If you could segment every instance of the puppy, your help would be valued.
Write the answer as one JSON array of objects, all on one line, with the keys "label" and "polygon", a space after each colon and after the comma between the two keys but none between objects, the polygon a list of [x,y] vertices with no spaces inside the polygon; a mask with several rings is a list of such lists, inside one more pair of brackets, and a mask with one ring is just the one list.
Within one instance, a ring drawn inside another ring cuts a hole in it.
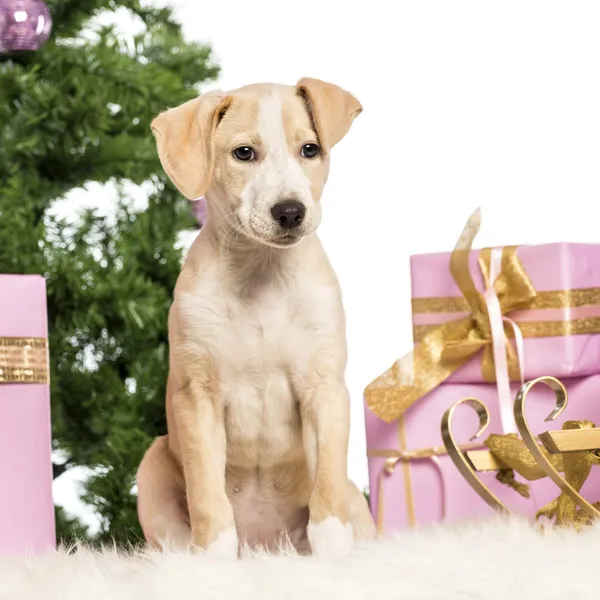
[{"label": "puppy", "polygon": [[177,283],[169,319],[170,365],[166,403],[168,435],[157,439],[145,455],[138,472],[138,513],[145,537],[152,547],[195,548],[221,556],[235,557],[243,544],[271,549],[288,540],[300,551],[333,557],[349,553],[355,539],[375,537],[375,528],[364,496],[348,479],[349,398],[344,379],[347,355],[344,314],[339,284],[315,232],[321,220],[320,197],[329,172],[330,151],[344,137],[362,108],[356,97],[334,85],[313,79],[302,79],[295,87],[260,83],[228,92],[214,91],[160,114],[152,123],[161,163],[172,181],[189,200],[205,195],[209,217],[190,250]]}]

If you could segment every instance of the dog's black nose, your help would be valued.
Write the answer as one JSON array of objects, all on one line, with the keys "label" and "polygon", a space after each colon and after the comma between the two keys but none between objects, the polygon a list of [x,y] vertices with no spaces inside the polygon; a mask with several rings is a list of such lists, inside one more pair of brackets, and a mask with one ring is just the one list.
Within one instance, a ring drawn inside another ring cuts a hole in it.
[{"label": "dog's black nose", "polygon": [[293,229],[299,227],[303,221],[305,216],[306,210],[305,206],[300,202],[293,200],[281,202],[273,206],[271,210],[271,214],[281,227],[285,229]]}]

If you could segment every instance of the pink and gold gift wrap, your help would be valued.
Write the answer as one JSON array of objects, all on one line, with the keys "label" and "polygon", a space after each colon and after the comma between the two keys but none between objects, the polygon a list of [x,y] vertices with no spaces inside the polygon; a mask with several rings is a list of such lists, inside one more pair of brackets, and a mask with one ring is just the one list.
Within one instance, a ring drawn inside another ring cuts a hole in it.
[{"label": "pink and gold gift wrap", "polygon": [[[505,313],[518,325],[524,339],[523,376],[526,381],[545,375],[551,375],[560,379],[600,373],[600,244],[580,244],[558,243],[535,246],[522,246],[511,249],[533,288],[534,294],[514,309]],[[466,317],[472,310],[458,286],[450,270],[450,253],[411,256],[412,318],[414,340],[416,344],[436,326]],[[493,380],[493,375],[485,370],[482,360],[484,353],[479,354],[451,374],[447,382],[478,382]],[[484,290],[484,280],[480,262],[484,251],[472,250],[469,256],[469,271],[478,290]]]},{"label": "pink and gold gift wrap", "polygon": [[[503,434],[497,388],[494,383],[448,383],[441,385],[417,402],[398,419],[390,423],[380,419],[366,406],[366,423],[371,509],[379,530],[386,533],[442,521],[449,522],[491,516],[493,511],[465,480],[447,454],[442,441],[440,423],[445,412],[457,401],[467,397],[476,397],[488,407],[492,419],[485,435]],[[565,420],[589,420],[600,425],[600,374],[563,380],[569,393],[569,406],[558,419],[550,424],[543,422],[555,404],[554,394],[544,386],[538,386],[530,392],[527,407],[527,419],[533,431],[537,434],[550,429],[559,429]],[[524,498],[511,488],[497,480],[495,472],[478,473],[485,485],[513,512],[531,517],[560,493],[558,487],[548,478],[527,482],[517,475],[517,480],[530,485],[530,498]],[[459,407],[454,419],[454,435],[465,450],[483,448],[482,444],[468,442],[478,427],[477,415],[466,407]],[[591,502],[600,501],[600,469],[596,467],[592,471],[582,490],[582,495]],[[513,398],[521,384],[513,383],[510,388]]]},{"label": "pink and gold gift wrap", "polygon": [[[600,407],[594,400],[600,388],[600,245],[578,244],[555,244],[471,250],[480,225],[480,214],[477,210],[470,218],[453,252],[411,257],[413,323],[415,348],[367,386],[365,390],[367,433],[372,508],[381,531],[426,523],[488,514],[492,511],[464,480],[443,447],[440,428],[444,412],[465,397],[475,397],[489,408],[492,422],[486,434],[516,434],[516,427],[512,413],[512,399],[524,380],[551,375],[565,382],[572,398],[564,418],[552,424],[557,429],[565,419],[599,421]],[[529,501],[488,473],[483,476],[491,491],[516,512],[533,515],[558,493],[555,485],[548,479],[534,481]],[[552,405],[548,390],[536,388],[532,393],[530,422],[537,434],[547,429],[543,421]],[[468,411],[454,418],[458,428],[457,437],[467,442],[475,431],[475,414]],[[598,492],[596,478],[592,476],[583,491]]]},{"label": "pink and gold gift wrap", "polygon": [[45,279],[38,276],[0,275],[0,555],[25,555],[41,553],[56,546],[52,484],[50,406]]}]

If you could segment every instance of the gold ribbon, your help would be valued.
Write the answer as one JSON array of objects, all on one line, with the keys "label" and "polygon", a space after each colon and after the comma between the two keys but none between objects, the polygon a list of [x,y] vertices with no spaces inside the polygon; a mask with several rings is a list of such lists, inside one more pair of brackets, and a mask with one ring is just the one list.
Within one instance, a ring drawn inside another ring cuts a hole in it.
[{"label": "gold ribbon", "polygon": [[[530,453],[525,444],[516,434],[508,434],[502,435],[492,434],[486,440],[484,445],[509,468],[498,472],[497,478],[500,482],[511,487],[521,495],[529,498],[529,486],[514,479],[514,471],[528,481],[534,481],[548,476]],[[541,446],[541,450],[557,471],[564,471],[563,455],[551,455]]]},{"label": "gold ribbon", "polygon": [[[399,450],[386,449],[370,450],[366,453],[368,458],[385,458],[384,464],[378,476],[378,487],[377,514],[376,522],[378,531],[382,533],[384,528],[386,509],[384,495],[384,488],[385,480],[393,474],[398,464],[402,463],[406,511],[408,522],[411,528],[417,525],[414,494],[410,466],[411,461],[426,459],[436,459],[449,453],[444,446],[436,446],[414,450],[406,450],[406,432],[404,419],[400,417],[398,421]],[[460,446],[462,452],[482,448],[483,443],[468,443]]]},{"label": "gold ribbon", "polygon": [[[600,304],[600,288],[589,288],[549,291],[538,291],[535,298],[528,305],[528,309],[551,309],[578,308],[595,304]],[[435,297],[431,298],[411,298],[412,314],[437,313],[457,313],[466,312],[471,308],[464,297]]]},{"label": "gold ribbon", "polygon": [[0,337],[0,383],[38,383],[49,384],[48,350],[47,340],[43,338]]},{"label": "gold ribbon", "polygon": [[[383,533],[385,514],[384,491],[384,479],[392,475],[399,461],[403,461],[403,478],[405,494],[406,510],[410,528],[414,527],[416,522],[414,496],[413,491],[411,474],[409,464],[403,458],[406,454],[406,429],[404,419],[400,418],[398,421],[398,436],[399,452],[385,455],[386,459],[378,479],[378,495],[377,528],[379,533]],[[368,454],[369,457],[373,455]]]},{"label": "gold ribbon", "polygon": [[[561,337],[586,334],[595,334],[600,333],[600,317],[587,317],[563,321],[526,321],[518,323],[519,329],[524,338],[557,337]],[[413,338],[415,343],[422,341],[427,335],[438,327],[437,325],[418,325],[413,327]],[[510,337],[514,337],[514,333],[510,328],[504,331]],[[562,308],[570,308],[568,304]],[[561,292],[550,292],[559,294]]]},{"label": "gold ribbon", "polygon": [[[440,384],[473,358],[476,353],[483,349],[482,366],[484,378],[488,381],[495,381],[493,352],[489,319],[483,297],[474,284],[469,268],[469,257],[473,241],[480,227],[480,214],[477,210],[469,220],[450,258],[450,271],[470,310],[471,315],[435,327],[424,336],[413,352],[401,358],[389,369],[370,384],[365,391],[365,398],[368,406],[376,415],[388,422],[395,420],[417,401]],[[502,258],[502,270],[494,285],[503,315],[514,310],[527,308],[537,295],[517,254],[517,247],[504,247]],[[510,379],[517,380],[520,376],[516,352],[511,344],[506,344]],[[485,249],[480,252],[479,262],[484,278],[488,280],[491,249]]]},{"label": "gold ribbon", "polygon": [[[384,485],[385,479],[393,474],[398,463],[401,459],[398,457],[390,457],[385,460],[384,465],[378,477],[378,491],[377,514],[376,525],[378,533],[383,533],[385,520],[385,502],[384,495],[385,489]],[[415,522],[414,505],[411,482],[406,479],[407,471],[410,478],[410,468],[404,470],[404,484],[406,500],[406,510],[410,528],[415,527]]]}]

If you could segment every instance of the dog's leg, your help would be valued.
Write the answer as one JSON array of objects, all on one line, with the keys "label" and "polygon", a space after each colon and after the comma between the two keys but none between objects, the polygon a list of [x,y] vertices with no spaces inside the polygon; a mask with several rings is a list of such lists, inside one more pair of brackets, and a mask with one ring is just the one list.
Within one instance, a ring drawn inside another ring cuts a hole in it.
[{"label": "dog's leg", "polygon": [[308,537],[313,554],[331,557],[338,557],[347,554],[353,546],[353,528],[349,519],[348,494],[347,461],[349,434],[349,395],[344,384],[335,381],[323,383],[303,402],[302,411],[303,438],[309,471],[314,485],[309,504],[310,518],[308,528]]},{"label": "dog's leg", "polygon": [[364,495],[352,481],[348,481],[348,501],[349,519],[352,524],[356,541],[363,540],[374,540],[377,536],[377,530],[372,516],[369,509],[368,503]]},{"label": "dog's leg", "polygon": [[185,499],[185,493],[183,477],[179,468],[169,451],[167,436],[161,436],[154,441],[145,454],[137,473],[138,495],[138,515],[145,539],[150,547],[155,549],[180,551],[189,549],[191,542],[191,534]]},{"label": "dog's leg", "polygon": [[192,535],[192,543],[194,547],[216,555],[235,558],[238,553],[238,542],[232,506],[226,494],[225,482],[226,460],[226,436],[224,418],[221,408],[212,394],[202,383],[191,381],[176,392],[173,399],[173,411],[178,430],[182,463],[184,472]]}]

